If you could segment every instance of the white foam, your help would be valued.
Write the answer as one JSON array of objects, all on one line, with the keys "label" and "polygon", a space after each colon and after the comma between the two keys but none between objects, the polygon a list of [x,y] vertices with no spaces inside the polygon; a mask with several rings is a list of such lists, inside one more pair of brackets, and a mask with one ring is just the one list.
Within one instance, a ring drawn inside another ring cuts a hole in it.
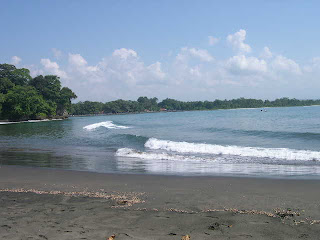
[{"label": "white foam", "polygon": [[249,157],[268,158],[276,159],[297,160],[304,160],[308,161],[313,160],[320,160],[320,152],[305,150],[299,150],[283,148],[265,148],[251,147],[231,146],[227,146],[208,144],[195,143],[181,142],[177,142],[165,140],[159,140],[155,138],[151,138],[145,143],[145,147],[150,149],[157,150],[163,150],[176,152],[183,153],[208,154],[221,155],[232,155]]},{"label": "white foam", "polygon": [[214,161],[214,159],[209,159],[192,156],[187,156],[174,154],[162,153],[142,152],[129,148],[121,148],[117,150],[116,155],[117,156],[125,157],[136,158],[147,160],[163,160],[182,161],[187,161],[191,160],[196,161],[206,161],[211,160],[209,161]]},{"label": "white foam", "polygon": [[20,122],[0,122],[0,125],[15,124]]},{"label": "white foam", "polygon": [[45,122],[55,120],[63,120],[61,119],[50,119],[52,120],[48,119],[44,119],[42,120],[31,120],[16,122],[0,122],[0,125],[12,124],[23,123],[30,123]]},{"label": "white foam", "polygon": [[104,127],[110,129],[126,129],[131,127],[124,126],[113,124],[113,122],[111,121],[104,121],[106,122],[101,122],[85,126],[85,127],[82,128],[88,130],[93,130],[100,127]]},{"label": "white foam", "polygon": [[42,122],[51,121],[48,119],[45,119],[41,120],[34,120],[22,121],[24,122],[28,122],[33,123],[38,122]]}]

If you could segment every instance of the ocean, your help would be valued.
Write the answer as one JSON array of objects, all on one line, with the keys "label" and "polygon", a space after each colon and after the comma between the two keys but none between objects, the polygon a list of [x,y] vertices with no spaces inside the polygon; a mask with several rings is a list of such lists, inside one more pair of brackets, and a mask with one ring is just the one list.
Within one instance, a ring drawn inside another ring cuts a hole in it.
[{"label": "ocean", "polygon": [[71,117],[67,120],[59,121],[34,121],[18,123],[0,123],[0,164],[52,168],[109,173],[178,175],[189,176],[224,176],[305,179],[320,179],[320,107],[315,105],[310,107],[293,107],[254,109],[243,109],[204,111],[148,113],[142,114],[112,115],[77,117]]}]

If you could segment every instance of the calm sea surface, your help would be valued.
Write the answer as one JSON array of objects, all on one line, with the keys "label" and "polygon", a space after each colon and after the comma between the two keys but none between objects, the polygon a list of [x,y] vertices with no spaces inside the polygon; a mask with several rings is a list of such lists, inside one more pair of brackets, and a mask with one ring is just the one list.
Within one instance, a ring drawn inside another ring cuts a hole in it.
[{"label": "calm sea surface", "polygon": [[53,121],[0,124],[0,165],[15,165],[57,168],[113,173],[166,174],[177,175],[204,175],[241,176],[282,178],[320,178],[320,106],[310,107],[275,108],[257,109],[248,109],[140,114],[82,117],[73,117],[63,121]]}]

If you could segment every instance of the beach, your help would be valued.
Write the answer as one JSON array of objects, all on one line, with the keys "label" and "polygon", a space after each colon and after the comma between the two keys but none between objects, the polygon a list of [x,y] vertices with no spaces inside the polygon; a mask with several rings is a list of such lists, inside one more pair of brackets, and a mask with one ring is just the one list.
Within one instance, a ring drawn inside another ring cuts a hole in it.
[{"label": "beach", "polygon": [[251,178],[215,177],[197,177],[125,174],[111,174],[11,166],[0,166],[0,239],[107,239],[114,234],[116,239],[180,239],[185,235],[190,235],[191,239],[318,239],[320,235],[319,187],[320,181],[316,180],[295,180]]}]

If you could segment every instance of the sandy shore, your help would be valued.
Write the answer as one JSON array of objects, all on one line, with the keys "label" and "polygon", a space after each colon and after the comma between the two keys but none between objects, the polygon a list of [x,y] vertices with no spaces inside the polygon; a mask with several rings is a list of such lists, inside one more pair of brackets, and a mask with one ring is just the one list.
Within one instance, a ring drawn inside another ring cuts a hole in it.
[{"label": "sandy shore", "polygon": [[320,239],[320,181],[306,180],[287,180],[243,178],[207,177],[188,177],[104,174],[46,169],[3,166],[0,169],[0,239],[105,239],[114,234],[116,239],[178,239],[187,234],[193,239]]}]

